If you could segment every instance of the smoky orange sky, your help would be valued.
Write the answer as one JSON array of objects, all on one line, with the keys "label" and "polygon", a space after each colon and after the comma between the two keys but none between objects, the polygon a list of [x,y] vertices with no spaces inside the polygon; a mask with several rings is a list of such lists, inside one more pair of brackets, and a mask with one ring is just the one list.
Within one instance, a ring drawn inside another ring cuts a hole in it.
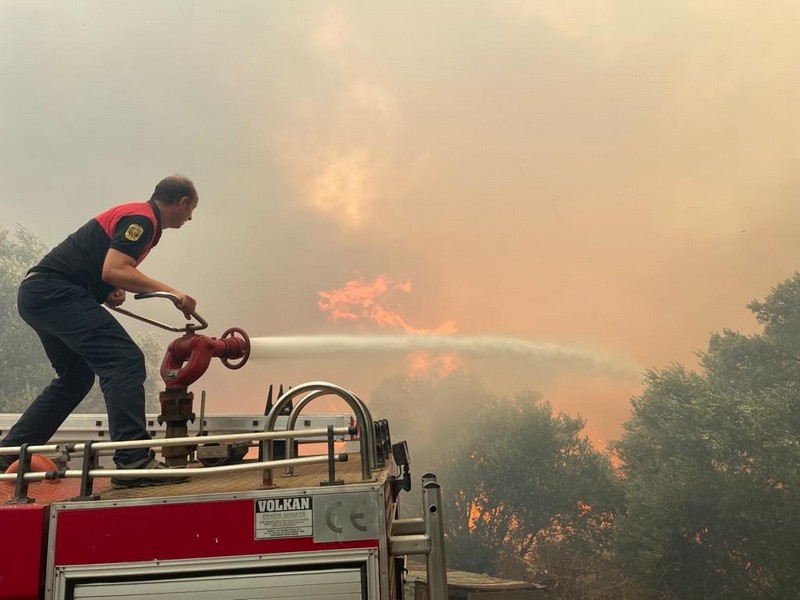
[{"label": "smoky orange sky", "polygon": [[[666,3],[619,0],[325,1],[80,1],[0,0],[0,205],[3,228],[25,225],[50,246],[111,204],[147,199],[157,180],[176,171],[194,179],[201,197],[194,219],[179,231],[167,231],[141,270],[195,296],[213,336],[235,325],[255,336],[402,334],[367,318],[333,320],[320,306],[322,295],[356,280],[406,286],[382,297],[381,306],[415,330],[430,332],[450,322],[454,336],[490,335],[583,349],[627,362],[640,372],[676,361],[693,366],[710,333],[727,327],[749,333],[758,330],[746,304],[795,272],[800,242],[800,69],[800,3],[786,1],[678,0]],[[201,382],[213,411],[260,411],[268,384],[328,379],[366,397],[381,380],[410,368],[406,352],[263,358],[234,373],[216,364]],[[554,374],[484,355],[457,359],[498,394],[537,388],[557,408],[586,416],[589,429],[602,439],[617,436],[642,378],[597,373],[568,365]],[[147,312],[151,306],[129,300],[126,308]]]}]

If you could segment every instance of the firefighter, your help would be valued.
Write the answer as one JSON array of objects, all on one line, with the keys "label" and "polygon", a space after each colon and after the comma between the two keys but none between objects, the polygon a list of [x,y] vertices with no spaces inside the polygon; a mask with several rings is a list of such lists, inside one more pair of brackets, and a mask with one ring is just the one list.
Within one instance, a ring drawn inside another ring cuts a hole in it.
[{"label": "firefighter", "polygon": [[[57,376],[35,399],[0,443],[0,447],[46,444],[63,422],[89,392],[98,376],[108,413],[110,438],[114,441],[151,439],[146,427],[144,382],[146,377],[143,353],[120,324],[101,304],[116,307],[124,302],[126,293],[170,292],[180,299],[178,307],[188,317],[195,312],[196,301],[187,294],[145,275],[136,268],[159,241],[163,229],[180,228],[189,220],[198,204],[198,195],[191,180],[176,174],[159,181],[149,201],[116,206],[96,216],[54,248],[25,275],[18,292],[18,313],[37,333]],[[114,459],[117,469],[146,468],[167,468],[147,449],[116,450]],[[184,478],[112,478],[113,487],[135,487],[179,482]],[[0,472],[4,471],[15,458],[0,455]]]}]

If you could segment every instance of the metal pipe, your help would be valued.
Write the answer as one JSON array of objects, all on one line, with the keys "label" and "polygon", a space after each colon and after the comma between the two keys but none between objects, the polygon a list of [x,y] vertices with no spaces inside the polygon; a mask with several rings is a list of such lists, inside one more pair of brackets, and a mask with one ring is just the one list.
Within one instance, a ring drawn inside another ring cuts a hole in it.
[{"label": "metal pipe", "polygon": [[[197,477],[256,470],[263,470],[266,466],[270,468],[280,468],[291,464],[296,466],[326,463],[329,458],[325,455],[318,455],[291,459],[283,459],[274,461],[249,463],[217,467],[199,468],[149,469],[93,469],[88,472],[88,476],[92,478],[106,477],[123,478],[134,478],[145,477],[154,478]],[[37,481],[56,478],[51,474],[46,472],[29,472],[24,475],[24,480]],[[71,469],[60,472],[56,472],[59,478],[81,477],[83,470]],[[347,462],[348,456],[345,452],[333,455],[336,462]],[[16,474],[0,475],[0,480],[13,480],[17,478]]]},{"label": "metal pipe", "polygon": [[[314,399],[328,394],[325,390],[319,390],[321,391],[312,392],[303,397],[292,409],[287,420],[286,430],[294,430],[298,418],[302,409]],[[287,444],[286,453],[286,458],[294,458],[294,444]],[[294,472],[294,467],[287,467],[285,470],[285,476],[292,476]]]},{"label": "metal pipe", "polygon": [[[257,432],[237,434],[223,434],[212,436],[203,436],[202,442],[207,443],[261,440],[281,439],[285,437],[311,437],[327,435],[327,428],[316,428],[318,429],[297,430],[289,432]],[[119,442],[94,442],[93,449],[101,449],[143,447],[160,447],[178,445],[199,441],[196,437],[187,437],[185,438],[168,438],[157,440],[150,440]],[[348,427],[333,428],[336,435],[347,435],[349,431]],[[76,444],[74,449],[79,450],[83,444]]]},{"label": "metal pipe", "polygon": [[447,579],[446,558],[444,540],[444,528],[441,507],[441,486],[437,483],[430,481],[423,486],[423,498],[424,518],[426,531],[431,540],[431,550],[427,557],[426,564],[429,598],[431,600],[447,600]]},{"label": "metal pipe", "polygon": [[[273,431],[278,417],[285,406],[297,396],[307,393],[324,390],[331,394],[337,395],[346,402],[355,413],[360,432],[360,451],[362,466],[362,479],[367,480],[372,480],[372,470],[377,461],[376,456],[374,425],[371,414],[365,404],[355,395],[340,387],[326,382],[310,382],[294,387],[279,398],[267,416],[266,431]],[[267,461],[272,459],[273,452],[272,443],[265,443],[264,448],[264,457]],[[272,485],[272,474],[271,469],[265,469],[264,478],[265,485]],[[282,433],[284,437],[288,430]]]},{"label": "metal pipe", "polygon": [[206,391],[202,389],[201,395],[200,410],[200,414],[197,437],[203,437],[204,431],[205,408],[206,400]]},{"label": "metal pipe", "polygon": [[[289,431],[270,431],[234,434],[224,434],[202,437],[202,443],[215,442],[226,442],[282,439],[288,437],[304,437],[327,436],[327,428],[310,429]],[[184,438],[177,438],[123,441],[111,442],[93,442],[92,449],[97,451],[123,449],[161,447],[198,443],[198,437],[186,437]],[[84,451],[85,443],[75,444],[54,444],[34,446],[28,446],[27,450],[32,454],[51,453],[61,453],[78,454]],[[0,455],[18,455],[22,447],[5,447],[0,450]],[[347,435],[351,432],[348,427],[334,428],[334,435]]]},{"label": "metal pipe", "polygon": [[354,401],[358,403],[363,409],[366,418],[370,426],[368,430],[368,435],[370,439],[370,443],[372,464],[372,469],[377,469],[377,447],[374,423],[374,419],[366,403],[362,401],[360,397],[350,392],[346,392],[351,395]]}]

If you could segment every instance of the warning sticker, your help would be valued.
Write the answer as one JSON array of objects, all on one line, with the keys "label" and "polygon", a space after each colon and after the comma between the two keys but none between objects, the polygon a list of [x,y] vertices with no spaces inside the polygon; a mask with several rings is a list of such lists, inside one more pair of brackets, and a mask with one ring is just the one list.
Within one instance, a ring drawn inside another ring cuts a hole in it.
[{"label": "warning sticker", "polygon": [[294,497],[259,499],[254,501],[255,531],[255,539],[263,539],[293,537],[308,537],[313,535],[313,519],[312,498],[306,496]]}]

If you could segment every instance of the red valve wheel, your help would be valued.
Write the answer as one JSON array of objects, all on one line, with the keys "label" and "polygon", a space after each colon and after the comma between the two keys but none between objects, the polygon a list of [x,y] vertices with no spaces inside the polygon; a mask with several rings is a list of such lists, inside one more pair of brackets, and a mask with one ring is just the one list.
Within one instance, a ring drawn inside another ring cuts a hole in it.
[{"label": "red valve wheel", "polygon": [[[240,362],[236,363],[230,362],[229,358],[224,356],[220,358],[222,362],[227,368],[235,370],[244,366],[250,356],[251,346],[249,337],[243,329],[236,327],[232,327],[223,333],[220,339],[224,339],[228,337],[234,338],[243,349],[243,355]],[[240,337],[235,337],[238,333]]]}]

